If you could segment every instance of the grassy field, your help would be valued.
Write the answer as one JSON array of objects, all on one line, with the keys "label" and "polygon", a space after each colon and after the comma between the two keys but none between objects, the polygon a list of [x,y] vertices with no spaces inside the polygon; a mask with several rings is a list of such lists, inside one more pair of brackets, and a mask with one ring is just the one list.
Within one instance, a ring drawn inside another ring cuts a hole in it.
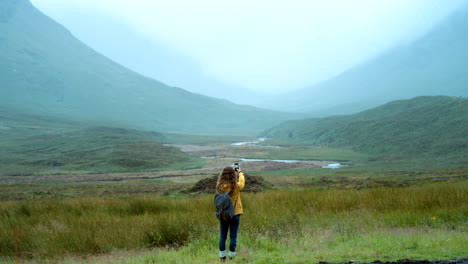
[{"label": "grassy field", "polygon": [[[242,216],[238,256],[235,263],[306,263],[323,261],[344,262],[351,260],[362,261],[407,259],[441,259],[465,257],[468,250],[468,210],[466,203],[468,199],[467,184],[466,180],[450,180],[401,188],[345,189],[314,189],[276,190],[254,194],[243,194],[243,201],[246,213]],[[141,255],[131,255],[122,259],[120,263],[217,263],[217,250],[216,245],[218,225],[213,212],[212,195],[174,199],[147,197],[124,199],[105,199],[93,198],[85,199],[0,202],[0,254],[6,264],[17,259],[51,263],[74,263],[90,261],[94,263],[106,263],[106,257],[132,250],[140,251]]]},{"label": "grassy field", "polygon": [[[214,216],[212,196],[185,192],[198,181],[219,173],[220,168],[242,158],[293,159],[303,161],[298,163],[284,163],[269,161],[243,162],[242,166],[249,175],[260,176],[273,185],[266,193],[242,193],[245,213],[242,217],[238,256],[233,263],[314,263],[322,261],[335,262],[411,259],[448,259],[466,256],[468,240],[467,168],[448,163],[446,158],[439,164],[436,158],[417,160],[389,160],[354,151],[348,148],[337,148],[289,145],[273,146],[275,141],[266,141],[263,146],[231,146],[232,142],[251,141],[251,138],[171,134],[105,127],[58,123],[53,120],[38,120],[38,126],[31,126],[31,121],[0,126],[1,165],[0,188],[0,263],[217,263],[218,223]],[[335,170],[320,168],[326,163],[340,161],[345,167]]]},{"label": "grassy field", "polygon": [[146,132],[130,129],[103,127],[87,127],[83,128],[75,127],[66,128],[62,127],[58,128],[47,126],[30,127],[16,126],[0,129],[0,147],[2,151],[0,155],[0,175],[15,175],[70,174],[125,172],[151,171],[198,168],[204,166],[204,160],[188,155],[173,147],[165,146],[159,142],[166,136],[156,132]]}]

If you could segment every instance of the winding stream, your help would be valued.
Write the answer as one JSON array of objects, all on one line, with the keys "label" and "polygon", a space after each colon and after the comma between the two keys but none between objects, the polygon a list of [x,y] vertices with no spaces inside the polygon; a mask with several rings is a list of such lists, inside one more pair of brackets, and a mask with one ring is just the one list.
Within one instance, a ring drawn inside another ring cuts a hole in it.
[{"label": "winding stream", "polygon": [[[258,138],[257,140],[246,142],[236,142],[231,144],[231,145],[236,146],[250,145],[251,146],[259,146],[258,143],[266,141],[269,138]],[[279,147],[278,145],[277,147]]]},{"label": "winding stream", "polygon": [[[272,159],[254,159],[244,158],[224,157],[222,158],[218,157],[204,157],[202,158],[211,159],[225,159],[236,160],[246,162],[271,162],[294,163],[316,163],[319,161],[305,160],[294,160]],[[250,146],[267,147],[271,147],[280,148],[280,146],[264,145],[260,145],[258,144],[265,141],[269,139],[267,138],[258,138],[257,140],[251,141],[241,142],[237,142],[230,144],[233,146]],[[329,163],[326,165],[321,166],[322,168],[335,169],[342,167],[343,166],[339,163]]]},{"label": "winding stream", "polygon": [[310,161],[302,160],[286,160],[268,159],[253,159],[245,158],[227,157],[219,157],[213,156],[215,157],[203,157],[201,158],[208,159],[221,159],[234,160],[246,162],[260,162],[265,161],[276,162],[291,163],[308,162]]}]

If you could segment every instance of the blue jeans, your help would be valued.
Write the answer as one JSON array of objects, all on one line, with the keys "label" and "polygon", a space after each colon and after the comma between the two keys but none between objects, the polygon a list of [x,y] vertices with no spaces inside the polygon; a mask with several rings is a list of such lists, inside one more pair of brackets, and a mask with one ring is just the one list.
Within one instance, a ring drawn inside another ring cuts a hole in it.
[{"label": "blue jeans", "polygon": [[232,253],[236,251],[237,240],[237,236],[240,220],[240,213],[239,215],[235,215],[230,221],[224,221],[220,220],[220,231],[219,250],[221,251],[225,251],[226,249],[226,242],[227,238],[228,230],[230,230],[230,242],[229,249]]}]

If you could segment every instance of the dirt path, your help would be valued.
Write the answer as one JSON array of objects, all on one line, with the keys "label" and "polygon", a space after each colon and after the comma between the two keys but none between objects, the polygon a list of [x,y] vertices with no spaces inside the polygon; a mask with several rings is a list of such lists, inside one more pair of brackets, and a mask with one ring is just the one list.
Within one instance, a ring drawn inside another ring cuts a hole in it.
[{"label": "dirt path", "polygon": [[144,180],[162,178],[167,178],[209,175],[213,174],[216,168],[203,168],[205,169],[171,171],[153,172],[127,173],[114,173],[94,174],[50,175],[20,176],[0,176],[0,184],[20,184],[37,183],[60,182],[70,183],[83,182],[103,182],[108,181],[113,182],[122,181],[129,181]]}]

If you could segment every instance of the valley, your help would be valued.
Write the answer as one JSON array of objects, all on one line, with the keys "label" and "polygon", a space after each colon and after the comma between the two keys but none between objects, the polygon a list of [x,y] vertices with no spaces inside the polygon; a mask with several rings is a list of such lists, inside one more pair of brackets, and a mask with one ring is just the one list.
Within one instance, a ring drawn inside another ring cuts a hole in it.
[{"label": "valley", "polygon": [[[400,259],[448,259],[465,258],[467,225],[465,207],[468,172],[457,153],[440,158],[437,153],[401,159],[345,145],[313,145],[299,137],[300,141],[277,136],[263,140],[250,136],[167,133],[126,128],[99,126],[93,123],[69,121],[42,115],[24,115],[3,111],[0,116],[0,191],[0,263],[15,263],[18,259],[25,263],[146,263],[150,262],[177,263],[182,253],[190,263],[214,263],[212,251],[216,240],[217,226],[213,213],[212,195],[217,175],[223,167],[239,161],[249,183],[242,195],[246,210],[243,220],[242,245],[237,263],[306,263],[323,261],[346,262],[351,259],[363,262],[378,260],[394,261]],[[335,169],[322,168],[333,163],[341,163],[342,167]],[[284,128],[279,127],[269,131],[276,134]],[[366,112],[371,116],[381,116],[376,112]],[[194,256],[186,252],[198,252]]]},{"label": "valley", "polygon": [[[0,263],[110,263],[215,263],[212,251],[217,239],[217,224],[213,214],[213,190],[216,176],[224,166],[240,161],[249,183],[242,195],[246,210],[243,221],[238,263],[273,263],[347,262],[351,259],[362,263],[376,260],[393,261],[400,259],[430,260],[464,258],[467,244],[466,197],[468,170],[456,149],[451,155],[427,152],[426,156],[408,155],[403,159],[370,151],[350,145],[311,145],[306,136],[293,140],[279,136],[263,140],[250,136],[167,133],[126,128],[100,126],[93,123],[62,120],[48,116],[15,114],[7,111],[1,113],[0,148]],[[380,122],[380,112],[366,112],[375,119],[371,122]],[[335,169],[321,168],[331,163],[341,163],[342,167]],[[284,126],[269,130],[282,136]],[[178,261],[181,255],[187,256],[183,262]]]},{"label": "valley", "polygon": [[[2,189],[0,200],[72,199],[82,197],[98,197],[107,198],[156,196],[169,197],[186,196],[185,191],[201,180],[218,174],[223,167],[239,162],[243,170],[249,175],[262,177],[276,189],[293,188],[344,188],[401,187],[427,182],[467,179],[468,171],[463,167],[428,169],[408,169],[403,165],[385,164],[385,160],[369,160],[369,155],[346,149],[295,145],[271,146],[268,140],[261,143],[265,145],[236,144],[229,137],[216,143],[207,138],[192,136],[193,144],[176,144],[166,143],[164,146],[180,150],[194,162],[185,163],[185,169],[162,169],[142,170],[138,172],[86,172],[63,170],[58,170],[34,174],[11,175],[5,174],[0,177],[0,185]],[[328,169],[323,167],[339,161],[343,166],[337,169]],[[191,137],[187,135],[186,140]]]},{"label": "valley", "polygon": [[[463,124],[468,116],[465,99],[448,97],[421,97],[410,100],[397,101],[353,115],[291,121],[285,122],[263,133],[264,138],[217,134],[192,134],[168,133],[128,128],[100,126],[92,122],[76,122],[44,115],[22,114],[6,111],[0,112],[0,148],[0,173],[0,200],[70,199],[85,197],[95,197],[108,198],[153,196],[172,197],[187,196],[187,191],[199,181],[217,174],[224,167],[239,161],[244,171],[250,175],[262,177],[276,189],[293,188],[333,188],[356,189],[376,187],[402,187],[429,182],[465,179],[468,173],[466,165],[466,128]],[[340,163],[340,168],[328,170],[327,165]]]},{"label": "valley", "polygon": [[[164,144],[173,148],[179,148],[193,159],[198,161],[192,166],[201,166],[193,169],[173,170],[159,170],[124,173],[84,173],[66,171],[33,175],[10,175],[0,176],[0,184],[3,188],[0,200],[7,200],[39,199],[48,198],[74,198],[86,196],[95,197],[114,197],[154,195],[159,196],[172,196],[179,195],[181,191],[187,189],[200,180],[217,174],[224,167],[240,161],[243,169],[248,173],[254,175],[263,171],[291,169],[302,169],[307,170],[318,169],[335,161],[317,160],[300,160],[296,162],[266,161],[242,161],[242,157],[249,157],[253,158],[273,156],[279,150],[258,146],[234,146],[229,143],[219,142],[201,145],[184,145]],[[287,150],[294,152],[294,148],[282,147],[282,153]],[[206,158],[207,154],[213,157]]]},{"label": "valley", "polygon": [[[231,263],[366,263],[374,261],[427,260],[466,261],[468,246],[468,124],[466,28],[468,8],[462,9],[407,46],[394,49],[323,82],[295,92],[250,100],[268,101],[269,110],[244,104],[240,93],[230,101],[191,92],[142,75],[124,67],[95,51],[75,37],[70,31],[34,7],[29,0],[8,0],[0,3],[0,263],[191,263],[217,263],[219,224],[214,215],[213,195],[218,175],[223,168],[238,161],[246,177],[246,185],[242,192],[243,213],[237,257]],[[263,59],[261,64],[242,65],[263,69],[276,64]],[[178,69],[184,65],[166,65],[157,60],[158,67]],[[227,69],[236,69],[228,62],[223,62]]]}]

